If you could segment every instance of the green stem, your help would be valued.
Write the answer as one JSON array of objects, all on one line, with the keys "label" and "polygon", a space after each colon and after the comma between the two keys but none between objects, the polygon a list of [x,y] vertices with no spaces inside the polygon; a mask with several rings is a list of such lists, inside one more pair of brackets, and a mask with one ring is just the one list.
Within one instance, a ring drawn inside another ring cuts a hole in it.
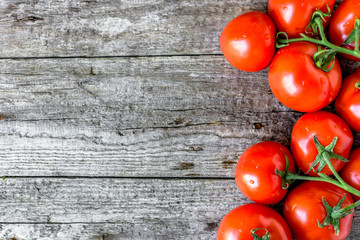
[{"label": "green stem", "polygon": [[336,178],[340,183],[341,184],[343,189],[351,193],[360,197],[360,191],[359,191],[348,184],[342,179],[335,169],[329,158],[324,159],[326,160],[327,164],[332,172]]},{"label": "green stem", "polygon": [[357,22],[355,25],[355,49],[354,47],[355,52],[359,53],[359,37],[360,31],[359,33],[359,29],[360,28],[356,27]]},{"label": "green stem", "polygon": [[317,181],[326,182],[337,186],[355,195],[360,197],[360,191],[352,187],[343,181],[339,175],[339,178],[345,183],[342,183],[336,180],[329,177],[322,176],[318,177],[304,176],[293,174],[288,174],[290,175],[286,175],[285,178],[287,180],[300,180]]},{"label": "green stem", "polygon": [[[332,219],[340,219],[354,212],[354,209],[359,206],[360,206],[360,200],[358,201],[343,208],[342,209],[340,204],[339,208],[340,206],[340,209],[335,210],[335,208],[332,209],[336,211],[332,211],[332,213],[330,215]],[[345,196],[344,199],[346,196],[345,194]]]},{"label": "green stem", "polygon": [[343,208],[344,211],[348,211],[357,207],[360,206],[360,200],[350,205],[348,205],[348,206]]},{"label": "green stem", "polygon": [[323,154],[328,156],[324,156],[324,158],[327,164],[331,171],[338,181],[342,184],[346,184],[346,183],[340,176],[337,172],[332,163],[331,162],[329,155],[325,152]]},{"label": "green stem", "polygon": [[[312,181],[316,181],[327,182],[335,185],[341,188],[342,186],[342,184],[335,180],[330,178],[320,177],[303,176],[301,175],[291,174],[293,175],[288,175],[284,178],[287,180],[299,180]],[[360,197],[360,193],[359,191],[359,195]]]},{"label": "green stem", "polygon": [[327,40],[326,36],[325,35],[323,26],[323,22],[321,18],[316,18],[315,20],[319,29],[320,36],[322,41],[325,43],[330,43]]},{"label": "green stem", "polygon": [[331,43],[326,40],[324,41],[325,40],[314,39],[302,34],[302,37],[300,38],[286,39],[279,39],[278,42],[282,44],[285,44],[295,42],[302,42],[307,41],[305,42],[310,42],[329,48],[334,50],[334,51],[350,55],[355,57],[360,58],[360,53],[359,51],[355,51],[341,47],[338,46]]}]

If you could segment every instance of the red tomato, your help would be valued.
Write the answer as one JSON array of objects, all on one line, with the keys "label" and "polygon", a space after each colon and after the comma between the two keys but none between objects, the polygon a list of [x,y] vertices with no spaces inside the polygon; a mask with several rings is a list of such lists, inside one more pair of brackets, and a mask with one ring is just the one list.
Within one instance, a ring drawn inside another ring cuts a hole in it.
[{"label": "red tomato", "polygon": [[[329,26],[328,32],[330,41],[335,44],[339,46],[345,41],[354,28],[355,20],[360,17],[360,0],[344,0],[337,9],[334,14]],[[353,56],[348,55],[344,54],[345,57],[351,60],[360,61],[360,59]],[[344,47],[353,50],[355,46],[355,41],[350,44]]]},{"label": "red tomato", "polygon": [[241,70],[251,72],[259,71],[267,67],[270,63],[275,52],[275,39],[276,29],[270,17],[264,13],[253,11],[241,15],[235,18],[226,25],[220,37],[220,46],[225,57],[232,65]]},{"label": "red tomato", "polygon": [[[311,19],[312,15],[316,10],[320,10],[323,12],[328,12],[327,5],[333,10],[335,2],[335,0],[307,0],[303,1],[297,0],[269,0],[268,5],[268,11],[270,16],[273,20],[278,30],[279,31],[286,32],[290,38],[299,37],[301,33],[305,33],[305,29],[309,23]],[[331,17],[326,17],[325,28],[330,18]]]},{"label": "red tomato", "polygon": [[[341,176],[345,182],[346,182],[350,185],[358,190],[360,190],[360,148],[357,148],[350,153],[349,161],[345,166],[341,172]],[[360,200],[360,197],[356,196],[357,195],[352,195],[354,199],[356,201]]]},{"label": "red tomato", "polygon": [[355,84],[360,83],[360,67],[356,71],[345,79],[340,91],[335,102],[335,109],[338,114],[342,117],[353,130],[360,132],[360,89],[356,88]]},{"label": "red tomato", "polygon": [[[292,238],[290,230],[287,224],[280,214],[274,210],[270,208],[256,203],[252,203],[238,207],[229,212],[222,220],[219,226],[217,234],[217,240],[254,240],[250,232],[254,229],[261,228],[265,228],[270,234],[270,239],[275,240],[291,240]],[[255,232],[260,238],[267,232],[263,229]]]},{"label": "red tomato", "polygon": [[[327,146],[333,141],[334,137],[338,137],[338,139],[333,152],[345,158],[349,156],[353,141],[353,136],[351,130],[343,120],[335,114],[323,111],[304,114],[295,124],[292,131],[291,140],[291,150],[297,166],[304,172],[307,172],[317,156],[318,152],[313,139],[314,135],[316,135],[318,140],[323,146]],[[330,159],[336,171],[340,171],[346,163],[335,159]],[[327,165],[321,172],[327,175],[332,175],[332,172]],[[307,175],[318,176],[312,169]],[[317,169],[316,165],[315,169]]]},{"label": "red tomato", "polygon": [[285,201],[283,212],[285,218],[291,229],[293,235],[296,240],[342,240],[347,237],[351,229],[351,225],[353,217],[353,213],[340,219],[340,231],[337,237],[332,225],[325,226],[324,228],[319,228],[317,220],[322,223],[326,216],[326,210],[322,200],[323,197],[333,208],[347,193],[347,195],[341,207],[345,207],[353,203],[351,196],[344,190],[332,184],[324,182],[318,182],[308,181],[303,183],[290,192]]},{"label": "red tomato", "polygon": [[286,159],[284,153],[285,152],[289,160],[289,171],[294,172],[295,170],[295,164],[290,152],[281,144],[274,142],[261,142],[247,148],[241,156],[237,164],[235,171],[235,177],[236,183],[241,192],[250,199],[258,203],[267,204],[273,204],[278,202],[283,199],[287,192],[287,189],[282,189],[282,180],[280,176],[275,173],[276,169],[281,171],[285,170]]},{"label": "red tomato", "polygon": [[313,55],[317,52],[318,48],[315,44],[304,42],[296,42],[298,43],[293,43],[286,47],[280,49],[276,54],[270,66],[268,75],[270,87],[273,93],[280,102],[292,109],[303,112],[313,112],[321,109],[328,105],[334,100],[340,89],[342,80],[341,70],[338,62],[335,58],[335,64],[332,70],[328,72],[323,71],[315,66]]}]

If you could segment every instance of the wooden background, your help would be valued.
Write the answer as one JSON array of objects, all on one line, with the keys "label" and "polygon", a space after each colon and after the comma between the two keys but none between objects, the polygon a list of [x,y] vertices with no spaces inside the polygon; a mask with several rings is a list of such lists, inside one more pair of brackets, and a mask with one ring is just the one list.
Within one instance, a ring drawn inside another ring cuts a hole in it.
[{"label": "wooden background", "polygon": [[[254,10],[266,12],[268,1],[260,0],[82,0],[0,0],[0,113],[3,119],[0,123],[0,176],[7,176],[0,184],[0,239],[96,239],[100,240],[135,239],[215,239],[218,224],[226,213],[235,207],[249,202],[234,185],[234,169],[238,158],[247,147],[260,141],[273,140],[289,146],[291,128],[301,113],[292,111],[280,104],[271,93],[267,81],[267,70],[256,73],[241,72],[230,66],[222,56],[218,42],[219,35],[227,22],[243,12]],[[358,239],[360,213],[356,211],[350,239]],[[342,61],[344,75],[351,73],[358,64]],[[360,147],[360,135],[356,134],[355,145]]]}]

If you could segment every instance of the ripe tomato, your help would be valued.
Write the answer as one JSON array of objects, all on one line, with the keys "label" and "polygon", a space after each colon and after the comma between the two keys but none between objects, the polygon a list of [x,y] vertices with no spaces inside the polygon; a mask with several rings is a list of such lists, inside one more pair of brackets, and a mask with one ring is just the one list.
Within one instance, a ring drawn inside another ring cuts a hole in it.
[{"label": "ripe tomato", "polygon": [[[349,161],[345,166],[341,172],[341,176],[346,183],[360,191],[360,148],[357,148],[350,153]],[[358,201],[359,199],[360,201],[360,197],[356,196],[357,195],[352,195],[354,200]]]},{"label": "ripe tomato", "polygon": [[315,66],[313,56],[318,50],[317,45],[305,42],[297,42],[280,49],[276,54],[270,66],[268,75],[270,87],[273,93],[280,102],[292,109],[303,112],[313,112],[321,109],[328,105],[334,100],[340,89],[342,80],[341,70],[338,62],[335,58],[335,64],[332,70],[328,72],[323,71]]},{"label": "ripe tomato", "polygon": [[360,132],[360,89],[356,88],[355,84],[360,83],[360,67],[354,73],[345,78],[344,82],[339,93],[335,102],[335,109],[338,114],[342,117],[353,130]]},{"label": "ripe tomato", "polygon": [[324,182],[318,182],[308,181],[301,184],[291,191],[285,201],[283,212],[285,218],[291,229],[293,235],[296,240],[342,240],[346,238],[350,231],[353,217],[353,213],[340,219],[339,229],[340,228],[339,234],[337,237],[332,225],[325,226],[324,228],[319,228],[317,220],[322,223],[327,214],[322,198],[324,198],[333,208],[346,194],[346,197],[341,207],[345,207],[353,203],[351,196],[344,190],[332,184]]},{"label": "ripe tomato", "polygon": [[251,72],[259,71],[267,67],[270,63],[275,52],[275,39],[276,29],[270,17],[263,13],[255,11],[251,12],[248,12],[235,18],[226,25],[220,37],[220,46],[225,57],[232,65],[241,70]]},{"label": "ripe tomato", "polygon": [[217,240],[235,240],[239,239],[244,240],[253,240],[251,233],[252,229],[265,228],[257,231],[256,230],[256,234],[261,237],[266,233],[265,229],[270,233],[270,239],[275,240],[291,240],[292,238],[290,230],[287,224],[280,214],[271,208],[255,203],[240,206],[234,209],[227,214],[222,220],[219,226],[217,234]]},{"label": "ripe tomato", "polygon": [[[333,141],[334,137],[338,137],[338,139],[333,152],[345,158],[349,156],[353,141],[353,136],[351,130],[343,120],[335,114],[323,111],[304,114],[295,124],[292,131],[291,140],[291,150],[297,166],[304,172],[307,172],[317,156],[318,152],[313,139],[314,135],[316,135],[318,140],[323,146],[327,146]],[[346,163],[335,159],[330,159],[336,171],[340,171]],[[332,172],[327,165],[321,172],[327,175],[332,175]],[[307,175],[318,176],[312,169]],[[317,169],[316,165],[315,169]]]},{"label": "ripe tomato", "polygon": [[[268,11],[270,16],[273,20],[275,24],[278,31],[286,32],[290,38],[299,37],[301,33],[305,33],[305,29],[309,23],[311,19],[312,15],[316,10],[320,10],[323,12],[327,12],[327,4],[333,11],[335,0],[307,0],[303,1],[295,0],[269,0],[268,5]],[[326,17],[325,28],[330,18],[331,17]]]},{"label": "ripe tomato", "polygon": [[[328,32],[330,41],[335,44],[339,46],[346,40],[354,28],[355,20],[360,17],[360,0],[344,0],[337,9],[334,14],[329,26]],[[360,59],[353,56],[348,55],[344,54],[345,57],[351,60],[360,61]],[[350,44],[344,47],[353,50],[355,46],[355,41]]]},{"label": "ripe tomato", "polygon": [[274,172],[275,170],[284,171],[286,163],[284,151],[289,161],[289,171],[294,172],[295,170],[295,164],[290,152],[281,144],[274,142],[261,142],[247,148],[241,156],[237,164],[235,171],[235,177],[236,183],[241,192],[250,199],[258,203],[267,204],[273,204],[278,202],[283,199],[287,192],[287,189],[282,189],[282,178]]}]

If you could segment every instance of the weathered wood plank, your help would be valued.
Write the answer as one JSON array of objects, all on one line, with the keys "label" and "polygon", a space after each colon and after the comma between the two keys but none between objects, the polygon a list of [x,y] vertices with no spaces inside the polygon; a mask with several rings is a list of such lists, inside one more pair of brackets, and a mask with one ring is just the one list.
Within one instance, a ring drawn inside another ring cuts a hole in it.
[{"label": "weathered wood plank", "polygon": [[70,56],[110,56],[141,55],[198,54],[220,53],[218,38],[224,26],[234,17],[244,12],[251,10],[267,11],[267,1],[263,0],[220,1],[202,0],[169,1],[159,0],[154,1],[112,0],[99,1],[95,0],[38,0],[34,1],[24,0],[3,0],[0,5],[0,57]]},{"label": "weathered wood plank", "polygon": [[[177,232],[170,233],[166,236],[156,236],[155,233],[161,229],[161,226],[157,226],[157,229],[154,229],[154,234],[146,236],[145,234],[140,235],[143,230],[147,229],[147,225],[138,224],[134,225],[108,223],[104,224],[94,224],[78,223],[76,224],[0,224],[1,229],[0,236],[0,240],[62,240],[66,239],[83,240],[131,240],[135,239],[139,240],[158,239],[177,239]],[[217,229],[219,223],[206,223],[205,228],[208,232],[207,234],[195,234],[190,236],[190,238],[186,237],[180,238],[183,240],[196,240],[200,239],[209,240],[215,240],[215,236]],[[346,240],[358,240],[360,224],[360,216],[356,213],[353,221],[351,233]],[[136,233],[132,234],[128,234],[122,229],[132,227]]]},{"label": "weathered wood plank", "polygon": [[[46,234],[55,234],[75,228],[74,236],[88,230],[82,226],[65,226],[65,224],[84,223],[99,224],[90,230],[99,229],[98,235],[112,234],[122,236],[120,239],[208,239],[214,235],[218,224],[224,214],[237,205],[249,202],[237,189],[233,180],[182,180],[126,179],[68,179],[24,178],[20,179],[8,178],[1,183],[0,194],[0,224],[9,224],[13,223],[18,225],[8,226],[13,234],[28,234],[24,239],[34,239],[45,231]],[[21,228],[27,223],[35,224],[40,222],[44,228],[38,229]],[[105,226],[106,231],[100,232],[99,226]],[[51,223],[58,224],[48,230]],[[2,235],[7,234],[3,225]],[[111,224],[116,224],[117,228],[113,228]],[[60,229],[55,228],[60,225]],[[15,228],[20,225],[19,229]]]},{"label": "weathered wood plank", "polygon": [[[22,239],[101,239],[101,235],[106,239],[214,239],[218,224],[226,213],[236,206],[251,202],[239,192],[233,180],[188,180],[134,179],[68,179],[24,178],[20,179],[8,178],[1,183],[0,193],[0,220],[2,229],[0,237],[15,237]],[[353,231],[359,228],[356,220],[360,217],[357,211],[354,222],[355,226]],[[275,208],[281,209],[280,205]]]},{"label": "weathered wood plank", "polygon": [[[226,213],[236,206],[251,202],[238,191],[233,180],[212,180],[198,179],[194,180],[128,179],[85,179],[77,178],[73,179],[55,178],[7,178],[1,183],[0,194],[0,220],[1,226],[0,237],[16,237],[20,239],[90,239],[88,238],[99,239],[103,236],[108,239],[214,239],[218,224]],[[358,232],[358,224],[359,212],[356,212],[354,231]],[[281,204],[274,207],[281,211]]]},{"label": "weathered wood plank", "polygon": [[[117,58],[96,59],[48,59],[0,60],[0,111],[3,116],[0,126],[0,175],[21,176],[145,176],[172,177],[195,176],[232,177],[237,158],[247,147],[259,141],[274,140],[289,146],[291,127],[301,113],[291,112],[277,101],[274,96],[268,93],[269,89],[266,70],[258,73],[244,73],[233,68],[220,56],[201,56],[196,57]],[[360,145],[358,136],[356,146]]]},{"label": "weathered wood plank", "polygon": [[0,174],[15,176],[184,176],[233,176],[233,170],[238,155],[248,146],[258,141],[274,139],[287,144],[291,126],[300,114],[290,112],[268,93],[267,75],[265,71],[255,74],[250,74],[238,71],[229,66],[221,56],[194,57],[128,58],[112,59],[52,59],[0,60],[0,110],[3,116],[0,126]]},{"label": "weathered wood plank", "polygon": [[[236,122],[214,124],[210,123],[199,125],[183,127],[146,129],[144,133],[141,129],[135,133],[131,130],[122,131],[121,137],[114,129],[101,129],[82,126],[81,122],[75,125],[64,122],[51,122],[47,121],[35,122],[23,122],[19,123],[9,122],[2,123],[0,127],[0,173],[7,176],[132,176],[161,177],[205,176],[218,177],[232,177],[236,162],[239,156],[247,147],[260,141],[273,140],[286,144],[289,142],[290,130],[296,115],[292,114],[277,113],[275,114],[245,114]],[[261,121],[264,126],[261,130],[253,129],[253,117]]]}]

